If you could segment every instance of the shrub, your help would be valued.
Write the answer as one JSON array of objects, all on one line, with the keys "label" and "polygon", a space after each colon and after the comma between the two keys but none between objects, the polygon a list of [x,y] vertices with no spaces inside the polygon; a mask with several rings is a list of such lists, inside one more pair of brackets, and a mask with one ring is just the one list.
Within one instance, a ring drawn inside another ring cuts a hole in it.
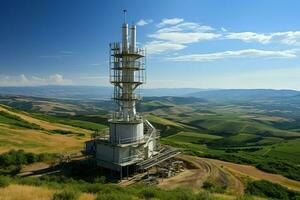
[{"label": "shrub", "polygon": [[172,197],[170,199],[170,197],[167,199],[182,200],[195,200],[195,195],[193,191],[189,189],[185,188],[177,188],[179,189],[173,190],[173,191],[169,193]]},{"label": "shrub", "polygon": [[206,192],[200,192],[197,194],[196,195],[195,199],[198,200],[213,200],[214,199],[212,195],[208,192],[204,191]]},{"label": "shrub", "polygon": [[245,191],[247,195],[248,194],[255,195],[265,197],[269,197],[275,199],[296,199],[300,197],[300,193],[292,191],[278,184],[274,183],[264,180],[259,180],[261,181],[257,181],[249,182]]},{"label": "shrub", "polygon": [[53,159],[57,155],[53,154],[49,154],[45,153],[39,154],[27,153],[22,150],[18,150],[18,151],[15,150],[11,150],[11,151],[4,153],[0,155],[0,166],[4,167],[12,165],[18,165],[29,164],[40,161],[49,161]]},{"label": "shrub", "polygon": [[79,194],[73,190],[63,190],[63,191],[55,193],[54,194],[52,197],[52,200],[77,200],[79,198]]},{"label": "shrub", "polygon": [[58,129],[56,130],[49,131],[52,133],[57,134],[67,135],[70,134],[77,134],[71,131],[67,131]]},{"label": "shrub", "polygon": [[211,191],[209,192],[224,193],[227,187],[226,185],[221,186],[219,185],[214,184],[208,181],[205,181],[203,184],[202,188]]},{"label": "shrub", "polygon": [[17,179],[19,184],[26,185],[36,186],[40,186],[42,183],[42,182],[39,178],[31,177],[26,177],[18,179]]},{"label": "shrub", "polygon": [[0,154],[0,174],[6,175],[9,174],[15,174],[19,172],[21,168],[22,165],[30,164],[36,162],[41,162],[39,161],[48,162],[53,160],[56,156],[56,154],[43,153],[39,154],[28,153],[21,150],[15,151],[17,150],[11,150],[11,151]]},{"label": "shrub", "polygon": [[213,188],[213,184],[211,182],[207,181],[205,181],[204,183],[203,181],[203,186],[201,187],[205,189],[209,189]]},{"label": "shrub", "polygon": [[281,174],[287,177],[295,180],[300,181],[300,176],[299,172],[300,168],[299,166],[296,166],[288,162],[284,161],[276,161],[270,160],[272,161],[263,161],[256,165],[257,168],[268,172]]},{"label": "shrub", "polygon": [[102,190],[104,186],[102,184],[98,184],[99,183],[95,184],[86,184],[81,186],[81,191],[88,193],[97,193]]},{"label": "shrub", "polygon": [[147,199],[155,198],[156,196],[156,199],[159,195],[157,190],[153,188],[148,187],[140,191],[138,195],[140,198]]},{"label": "shrub", "polygon": [[125,193],[98,193],[98,196],[97,194],[96,200],[132,200],[133,198],[133,197]]},{"label": "shrub", "polygon": [[102,177],[98,177],[94,178],[93,182],[96,183],[101,183],[102,184],[106,182],[106,180],[105,176],[100,176]]},{"label": "shrub", "polygon": [[4,176],[0,176],[0,188],[3,188],[9,186],[10,182],[10,179],[8,177]]},{"label": "shrub", "polygon": [[244,196],[240,196],[235,199],[236,200],[253,200],[254,198],[252,196],[248,195],[242,195]]}]

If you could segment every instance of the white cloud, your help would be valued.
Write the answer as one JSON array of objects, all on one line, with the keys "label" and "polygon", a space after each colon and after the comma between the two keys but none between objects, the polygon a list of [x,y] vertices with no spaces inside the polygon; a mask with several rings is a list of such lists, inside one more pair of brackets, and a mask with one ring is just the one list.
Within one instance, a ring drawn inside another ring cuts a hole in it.
[{"label": "white cloud", "polygon": [[222,27],[221,26],[221,31],[226,32],[228,31],[226,28]]},{"label": "white cloud", "polygon": [[0,75],[0,86],[30,86],[49,85],[68,85],[72,84],[72,80],[63,78],[63,75],[59,74],[55,74],[48,77],[47,77],[27,76],[23,74],[22,74],[18,76],[10,76]]},{"label": "white cloud", "polygon": [[211,40],[219,37],[221,35],[213,33],[194,32],[165,32],[161,33],[156,33],[148,36],[157,39],[169,41],[175,43],[182,44],[193,43],[205,40]]},{"label": "white cloud", "polygon": [[286,32],[280,32],[274,33],[273,32],[272,37],[274,41],[279,41],[284,44],[291,45],[295,45],[300,46],[300,31],[290,31]]},{"label": "white cloud", "polygon": [[170,26],[169,26],[162,28],[158,29],[157,33],[168,32],[204,32],[213,31],[214,29],[212,27],[203,25],[197,23],[191,22],[184,22],[176,25]]},{"label": "white cloud", "polygon": [[145,49],[146,48],[148,54],[157,54],[168,51],[173,51],[180,50],[186,48],[186,46],[181,44],[174,43],[168,42],[157,41],[153,41],[145,45]]},{"label": "white cloud", "polygon": [[221,36],[222,35],[212,32],[213,28],[209,26],[206,26],[191,22],[185,22],[173,26],[169,26],[159,29],[154,33],[149,35],[148,36],[157,40],[165,40],[174,43],[184,44],[198,42],[204,40],[209,40],[217,38]]},{"label": "white cloud", "polygon": [[224,37],[228,39],[232,39],[241,40],[247,42],[252,42],[254,41],[259,42],[264,44],[269,43],[272,38],[272,36],[271,35],[267,35],[253,32],[243,32],[237,33],[231,32],[233,33],[227,33],[229,34]]},{"label": "white cloud", "polygon": [[182,18],[164,18],[158,25],[157,23],[157,27],[162,27],[168,25],[175,25],[184,21]]},{"label": "white cloud", "polygon": [[72,83],[72,80],[68,79],[66,79],[62,76],[64,75],[58,74],[53,74],[55,75],[51,75],[49,78],[49,84],[55,84],[64,85],[68,85]]},{"label": "white cloud", "polygon": [[199,54],[193,54],[174,57],[167,58],[170,60],[175,61],[187,61],[202,62],[219,60],[229,58],[255,58],[259,57],[264,58],[294,58],[298,55],[296,55],[297,50],[294,49],[281,51],[270,51],[266,50],[250,49],[243,49],[245,50],[229,51],[219,52],[215,53]]},{"label": "white cloud", "polygon": [[205,26],[197,23],[189,22],[184,22],[184,20],[180,18],[175,18],[173,19],[163,19],[161,23],[157,27],[161,27],[153,33],[147,36],[154,40],[149,42],[145,45],[149,54],[156,54],[165,52],[170,51],[174,51],[181,50],[187,47],[186,44],[195,43],[201,41],[207,40],[211,40],[220,37],[222,35],[212,32],[213,28],[209,26]]},{"label": "white cloud", "polygon": [[27,77],[23,74],[19,76],[21,77],[20,78],[21,82],[25,83],[25,84],[29,82],[30,82]]},{"label": "white cloud", "polygon": [[[220,30],[216,30],[210,26],[200,24],[193,22],[187,22],[180,18],[173,18],[169,19],[165,18],[157,25],[158,29],[153,33],[147,35],[153,40],[144,45],[147,47],[149,54],[157,54],[172,51],[176,51],[184,49],[188,47],[188,44],[197,43],[203,41],[222,39],[231,40],[240,40],[244,42],[257,42],[262,44],[275,43],[283,44],[287,45],[300,46],[300,31],[292,31],[268,33],[244,32],[230,32],[222,26]],[[252,49],[245,49],[247,50],[221,52],[217,53],[205,54],[188,55],[189,59],[198,60],[215,60],[225,57],[280,57],[285,58],[296,57],[294,51],[272,51]],[[177,60],[186,58],[187,56],[176,57]]]},{"label": "white cloud", "polygon": [[300,31],[289,31],[285,32],[281,32],[265,33],[245,32],[231,32],[224,36],[227,39],[232,39],[241,40],[247,42],[258,42],[264,44],[271,43],[279,43],[289,45],[295,45],[300,46]]},{"label": "white cloud", "polygon": [[143,19],[139,20],[136,24],[138,26],[143,26],[151,23],[154,21],[151,19]]}]

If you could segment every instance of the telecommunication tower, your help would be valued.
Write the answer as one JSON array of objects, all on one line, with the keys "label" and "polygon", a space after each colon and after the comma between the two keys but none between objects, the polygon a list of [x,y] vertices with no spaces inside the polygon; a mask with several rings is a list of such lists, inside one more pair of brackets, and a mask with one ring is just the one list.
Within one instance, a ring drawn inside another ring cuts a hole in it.
[{"label": "telecommunication tower", "polygon": [[110,83],[115,86],[112,98],[117,103],[117,109],[109,120],[109,134],[105,136],[98,135],[96,134],[94,140],[86,142],[86,152],[94,154],[97,165],[106,168],[120,172],[121,179],[125,167],[128,174],[131,171],[143,170],[178,154],[178,152],[170,149],[163,150],[158,148],[157,140],[158,136],[157,131],[152,124],[136,111],[136,107],[137,101],[141,100],[140,95],[136,92],[139,87],[144,84],[146,79],[145,74],[145,50],[136,46],[136,25],[132,24],[130,28],[130,36],[128,30],[129,28],[126,19],[126,10],[124,10],[124,21],[122,27],[122,42],[109,43],[110,54],[109,59]]}]

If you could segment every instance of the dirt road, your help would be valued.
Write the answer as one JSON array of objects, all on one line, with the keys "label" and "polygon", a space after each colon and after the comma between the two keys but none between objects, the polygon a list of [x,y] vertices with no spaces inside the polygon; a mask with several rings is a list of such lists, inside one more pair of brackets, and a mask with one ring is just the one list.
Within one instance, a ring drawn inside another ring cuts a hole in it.
[{"label": "dirt road", "polygon": [[209,181],[220,187],[226,187],[227,193],[238,194],[242,194],[244,189],[244,185],[240,178],[236,176],[234,176],[231,172],[227,171],[216,165],[201,158],[193,156],[185,155],[181,155],[177,157],[187,163],[188,163],[187,169],[183,172],[173,177],[165,179],[160,180],[159,187],[167,189],[172,189],[178,187],[186,187],[190,188],[194,190],[199,190],[202,186],[205,181]]},{"label": "dirt road", "polygon": [[292,180],[285,177],[281,175],[269,173],[260,170],[254,167],[255,166],[237,164],[214,159],[202,158],[202,159],[219,167],[223,167],[225,169],[238,176],[247,176],[253,179],[258,180],[264,179],[276,183],[278,183],[287,187],[294,190],[300,191],[300,182],[298,181]]},{"label": "dirt road", "polygon": [[203,183],[203,182],[207,181],[211,182],[215,185],[222,187],[222,186],[226,186],[226,191],[231,194],[242,194],[244,190],[245,186],[243,181],[244,177],[248,177],[255,180],[259,180],[264,179],[276,183],[280,184],[296,191],[300,191],[300,182],[298,181],[292,180],[277,174],[268,173],[260,170],[254,167],[255,166],[237,164],[218,160],[214,159],[203,158],[192,156],[182,154],[177,157],[182,160],[183,160],[187,163],[189,163],[189,165],[185,171],[173,177],[167,178],[160,181],[159,186],[166,189],[172,189],[178,187],[187,187],[196,190],[200,189]]}]

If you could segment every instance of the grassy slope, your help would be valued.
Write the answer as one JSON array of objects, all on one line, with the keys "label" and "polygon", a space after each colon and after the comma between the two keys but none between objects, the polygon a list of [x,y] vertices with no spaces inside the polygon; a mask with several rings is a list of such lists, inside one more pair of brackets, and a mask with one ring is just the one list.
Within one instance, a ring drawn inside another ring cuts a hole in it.
[{"label": "grassy slope", "polygon": [[[53,123],[43,120],[38,119],[25,112],[17,111],[5,106],[0,107],[2,114],[0,112],[0,152],[7,151],[11,149],[23,149],[27,151],[36,152],[55,152],[68,151],[79,150],[83,148],[83,142],[90,138],[89,135],[91,131],[81,128],[79,128],[59,123]],[[56,134],[52,131],[58,131],[56,130],[64,131],[71,134],[66,135]]]},{"label": "grassy slope", "polygon": [[[152,103],[151,112],[158,115],[146,115],[147,119],[154,123],[156,127],[160,129],[162,134],[162,142],[168,144],[183,148],[187,152],[205,156],[209,154],[219,156],[220,159],[229,159],[225,156],[243,158],[253,161],[254,164],[259,163],[263,160],[283,160],[293,165],[299,165],[298,160],[300,153],[300,148],[299,132],[296,130],[286,130],[275,128],[272,123],[290,121],[285,117],[271,117],[266,115],[260,110],[251,109],[247,107],[219,106],[202,110],[196,105],[177,105],[164,103],[162,108],[156,109],[157,106],[162,106],[162,104]],[[5,151],[11,148],[24,149],[28,151],[38,152],[49,151],[55,152],[75,150],[82,148],[83,141],[87,139],[90,132],[87,129],[93,130],[98,129],[106,129],[105,118],[97,116],[78,116],[60,117],[48,116],[40,114],[31,114],[19,111],[6,107],[1,108],[11,114],[21,117],[23,121],[19,121],[4,116],[0,116],[0,151]],[[225,140],[240,144],[234,152],[226,152],[228,148],[211,148],[208,144],[213,141]],[[87,136],[79,137],[76,135],[61,135],[51,133],[51,130],[71,130],[75,133],[79,133],[83,130]],[[42,129],[30,129],[23,126],[27,121],[28,125],[33,123]],[[244,148],[249,149],[254,149],[260,147],[254,151],[240,150]],[[171,110],[172,115],[168,114]],[[198,112],[192,112],[198,109]]]},{"label": "grassy slope", "polygon": [[[161,118],[167,116],[168,120],[166,124],[166,119],[160,119],[157,115],[154,120],[150,118],[161,131],[162,139],[163,143],[182,148],[185,152],[203,156],[211,156],[234,162],[243,163],[248,163],[256,165],[260,165],[260,169],[282,174],[290,178],[299,179],[300,174],[299,172],[300,160],[298,159],[300,155],[300,132],[294,129],[280,129],[273,126],[274,123],[289,122],[293,122],[293,120],[287,116],[281,117],[267,115],[264,110],[258,109],[250,106],[215,105],[210,107],[206,104],[206,110],[202,111],[200,105],[194,104],[188,106],[199,110],[196,112],[183,112],[179,115],[167,115],[167,109],[163,112],[160,108],[150,112],[162,113]],[[172,112],[181,106],[169,103],[168,106],[172,108]],[[160,128],[165,126],[169,129]],[[173,130],[171,135],[169,130]]]}]

